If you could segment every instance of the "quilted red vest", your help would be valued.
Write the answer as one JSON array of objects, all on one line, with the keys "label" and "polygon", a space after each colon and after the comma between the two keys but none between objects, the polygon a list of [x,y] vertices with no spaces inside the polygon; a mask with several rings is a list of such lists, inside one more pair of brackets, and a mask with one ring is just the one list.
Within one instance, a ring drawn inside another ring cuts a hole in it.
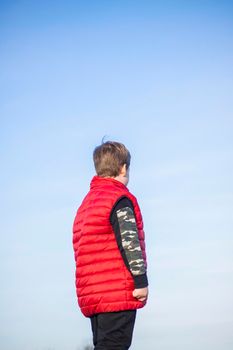
[{"label": "quilted red vest", "polygon": [[94,176],[90,185],[90,190],[84,199],[76,214],[73,226],[73,245],[76,264],[76,289],[79,305],[83,314],[87,317],[97,313],[119,311],[142,308],[145,304],[133,297],[132,293],[134,289],[134,282],[131,274],[126,267],[118,247],[110,221],[110,215],[113,207],[122,196],[127,196],[133,203],[136,220],[140,242],[144,260],[146,265],[146,257],[142,216],[136,198],[132,195],[124,184],[112,178],[103,178],[98,176]]}]

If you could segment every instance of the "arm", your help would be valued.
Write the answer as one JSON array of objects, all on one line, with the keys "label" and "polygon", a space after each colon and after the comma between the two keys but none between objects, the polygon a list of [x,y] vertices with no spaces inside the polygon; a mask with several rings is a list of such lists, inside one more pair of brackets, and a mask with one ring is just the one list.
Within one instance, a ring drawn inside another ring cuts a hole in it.
[{"label": "arm", "polygon": [[[132,203],[129,198],[123,196],[118,202],[113,209],[111,215],[110,219],[115,235],[118,246],[126,266],[131,273],[134,280],[135,287],[134,296],[139,299],[142,297],[142,301],[146,299],[141,296],[141,294],[147,294],[147,289],[148,283],[146,269],[143,258],[139,240],[137,226]],[[138,289],[139,290],[144,293],[137,293]]]}]

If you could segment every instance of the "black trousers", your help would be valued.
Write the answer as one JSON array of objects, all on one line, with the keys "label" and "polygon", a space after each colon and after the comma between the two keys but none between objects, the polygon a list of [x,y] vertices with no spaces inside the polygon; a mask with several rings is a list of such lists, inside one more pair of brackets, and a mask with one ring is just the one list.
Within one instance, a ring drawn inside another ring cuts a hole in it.
[{"label": "black trousers", "polygon": [[128,310],[124,311],[101,313],[97,314],[90,317],[93,337],[94,350],[128,350],[131,344],[136,315],[136,310]]}]

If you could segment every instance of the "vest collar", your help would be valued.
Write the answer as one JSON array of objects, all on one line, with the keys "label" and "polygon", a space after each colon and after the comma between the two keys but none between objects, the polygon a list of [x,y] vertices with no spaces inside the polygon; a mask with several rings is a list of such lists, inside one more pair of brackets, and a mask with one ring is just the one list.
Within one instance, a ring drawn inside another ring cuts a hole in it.
[{"label": "vest collar", "polygon": [[127,187],[124,184],[117,180],[113,178],[107,177],[102,177],[95,175],[92,179],[90,185],[90,189],[92,189],[101,186],[110,185],[116,186],[125,190],[129,191]]}]

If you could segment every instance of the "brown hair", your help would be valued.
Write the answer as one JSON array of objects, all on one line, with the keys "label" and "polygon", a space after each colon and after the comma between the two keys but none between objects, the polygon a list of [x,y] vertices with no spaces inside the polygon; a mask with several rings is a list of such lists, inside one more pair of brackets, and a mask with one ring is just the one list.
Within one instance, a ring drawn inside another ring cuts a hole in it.
[{"label": "brown hair", "polygon": [[103,177],[114,177],[118,176],[123,165],[126,164],[126,169],[128,169],[130,165],[130,161],[131,157],[130,153],[127,149],[122,143],[111,141],[107,141],[98,146],[94,149],[93,156],[94,163],[97,175]]}]

